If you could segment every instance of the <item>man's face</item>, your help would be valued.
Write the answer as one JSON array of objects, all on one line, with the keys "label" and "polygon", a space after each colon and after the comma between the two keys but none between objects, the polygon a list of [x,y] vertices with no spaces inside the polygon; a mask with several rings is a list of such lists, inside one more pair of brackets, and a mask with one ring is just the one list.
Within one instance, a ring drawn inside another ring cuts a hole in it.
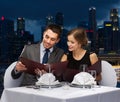
[{"label": "man's face", "polygon": [[42,43],[43,41],[43,46],[48,49],[52,47],[57,43],[58,43],[59,40],[58,35],[58,34],[53,32],[53,31],[49,29],[45,31],[43,35],[43,39]]}]

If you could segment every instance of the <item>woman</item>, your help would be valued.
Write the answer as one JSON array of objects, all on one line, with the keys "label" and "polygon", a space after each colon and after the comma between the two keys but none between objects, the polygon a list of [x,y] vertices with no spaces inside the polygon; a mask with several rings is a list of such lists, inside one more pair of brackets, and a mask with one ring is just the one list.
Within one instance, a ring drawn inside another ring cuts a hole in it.
[{"label": "woman", "polygon": [[[81,70],[79,69],[81,64],[86,64],[88,67],[94,64],[98,61],[98,58],[96,54],[95,53],[91,53],[84,49],[83,47],[87,45],[88,41],[87,35],[85,29],[81,28],[76,28],[72,29],[72,30],[68,32],[67,39],[68,40],[67,43],[69,52],[68,54],[63,56],[62,59],[62,61],[68,61],[68,68],[70,69],[74,69],[71,71],[74,75],[78,72],[73,71],[76,70]],[[97,82],[101,80],[101,75],[102,74],[98,73],[97,74],[96,80]],[[70,79],[71,80],[65,78],[65,81],[72,81],[73,79],[74,78]],[[67,76],[68,78],[68,76],[64,74],[66,78]],[[70,71],[67,72],[67,73],[68,74]],[[73,75],[72,77],[74,77]]]}]

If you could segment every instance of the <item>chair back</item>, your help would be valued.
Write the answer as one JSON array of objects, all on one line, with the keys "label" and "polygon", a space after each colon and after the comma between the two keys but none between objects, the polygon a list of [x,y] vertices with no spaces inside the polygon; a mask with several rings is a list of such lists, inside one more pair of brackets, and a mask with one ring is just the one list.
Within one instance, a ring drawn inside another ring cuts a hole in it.
[{"label": "chair back", "polygon": [[107,86],[116,87],[117,83],[117,76],[115,70],[112,66],[111,64],[106,61],[102,60],[102,64],[101,62],[102,66],[102,73],[101,71],[102,80],[100,81],[100,85],[105,86]]},{"label": "chair back", "polygon": [[3,84],[4,88],[9,88],[21,86],[20,85],[23,78],[23,73],[20,78],[16,79],[13,79],[11,75],[11,72],[14,68],[17,62],[18,61],[14,62],[6,69],[4,76],[4,80]]}]

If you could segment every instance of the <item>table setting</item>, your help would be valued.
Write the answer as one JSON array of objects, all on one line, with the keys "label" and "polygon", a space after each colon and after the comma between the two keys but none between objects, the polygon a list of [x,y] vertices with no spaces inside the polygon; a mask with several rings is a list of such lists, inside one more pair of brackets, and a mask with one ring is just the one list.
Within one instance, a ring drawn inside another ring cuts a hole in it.
[{"label": "table setting", "polygon": [[25,86],[28,88],[40,89],[41,88],[50,88],[48,89],[62,87],[66,88],[70,87],[81,88],[86,88],[91,89],[89,88],[94,88],[94,86],[98,86],[96,84],[95,77],[92,76],[91,73],[85,72],[81,72],[77,74],[74,76],[72,83],[71,81],[71,83],[69,82],[60,82],[57,80],[56,79],[56,78],[53,73],[46,73],[42,75],[40,75],[37,79],[39,80],[34,84],[36,85]]},{"label": "table setting", "polygon": [[[120,98],[119,96],[120,94],[120,89],[114,87],[100,86],[96,85],[95,83],[96,83],[94,79],[96,78],[92,77],[90,73],[86,72],[81,72],[75,75],[73,80],[71,83],[67,82],[59,82],[52,73],[47,73],[42,75],[35,84],[35,85],[12,88],[9,88],[4,90],[1,98],[1,102],[39,102],[109,102],[119,102]],[[16,100],[10,97],[15,97],[18,99]],[[90,85],[93,85],[94,82],[94,87]]]}]

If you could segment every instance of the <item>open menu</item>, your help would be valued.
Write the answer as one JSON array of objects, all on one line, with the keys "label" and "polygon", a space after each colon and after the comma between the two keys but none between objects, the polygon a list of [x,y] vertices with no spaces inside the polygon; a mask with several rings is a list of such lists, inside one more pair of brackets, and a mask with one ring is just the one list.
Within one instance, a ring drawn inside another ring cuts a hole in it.
[{"label": "open menu", "polygon": [[101,60],[98,60],[96,63],[88,67],[89,70],[96,70],[96,74],[98,74],[102,72],[101,66],[102,68],[101,64]]},{"label": "open menu", "polygon": [[[63,74],[63,78],[65,81],[72,82],[72,81],[74,77],[74,75],[75,75],[81,71],[78,69],[66,68],[68,69],[64,70]],[[98,61],[94,64],[86,68],[86,73],[87,71],[88,70],[96,70],[96,73],[97,75],[101,73],[102,69],[101,71],[101,60]]]},{"label": "open menu", "polygon": [[[47,63],[46,65],[38,62],[36,62],[32,60],[22,57],[21,56],[19,60],[24,64],[27,69],[25,72],[31,74],[35,75],[34,69],[35,70],[37,68],[41,69],[39,70],[44,70],[48,72],[49,72],[49,68],[47,67]],[[61,74],[67,67],[67,63],[69,62],[66,61],[64,62],[58,62],[50,64],[49,64],[51,68],[51,71],[56,73],[57,74]]]},{"label": "open menu", "polygon": [[[63,61],[65,62],[58,62],[50,64],[49,64],[51,68],[51,72],[57,77],[58,77],[62,76],[63,80],[70,82],[73,80],[74,74],[75,76],[78,72],[79,74],[79,69],[76,69],[68,68],[67,64],[68,66],[68,61]],[[41,70],[46,70],[44,71],[49,72],[49,67],[48,69],[47,65],[42,64],[38,62],[36,62],[26,58],[20,57],[20,61],[26,66],[27,70],[24,72],[35,75],[35,71],[34,73],[35,68],[39,68]],[[96,70],[97,74],[101,73],[101,60],[98,61],[94,64],[93,65],[88,67],[87,69],[92,70]]]}]

